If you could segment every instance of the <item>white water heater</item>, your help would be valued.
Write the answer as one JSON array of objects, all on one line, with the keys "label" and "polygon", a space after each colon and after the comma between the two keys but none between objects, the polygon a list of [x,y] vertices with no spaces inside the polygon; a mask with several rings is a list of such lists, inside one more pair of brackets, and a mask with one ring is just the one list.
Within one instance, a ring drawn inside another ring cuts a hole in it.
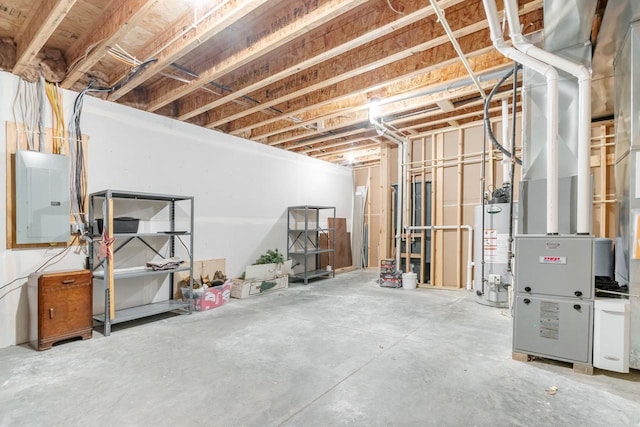
[{"label": "white water heater", "polygon": [[[508,270],[509,254],[510,203],[496,203],[476,206],[475,213],[474,276],[474,290],[476,294],[477,302],[494,307],[508,307],[508,287],[513,284],[512,275]],[[513,210],[514,217],[516,217],[517,203],[514,203]],[[482,263],[484,254],[484,276]],[[483,228],[483,214],[484,216],[484,231]]]}]

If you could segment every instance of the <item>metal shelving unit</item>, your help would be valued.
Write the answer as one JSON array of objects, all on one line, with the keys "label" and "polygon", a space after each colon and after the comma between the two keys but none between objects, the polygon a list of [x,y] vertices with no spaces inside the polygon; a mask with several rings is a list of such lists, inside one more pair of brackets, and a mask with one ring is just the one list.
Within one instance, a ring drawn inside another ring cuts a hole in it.
[{"label": "metal shelving unit", "polygon": [[[332,217],[335,225],[336,208],[323,206],[294,206],[288,208],[287,225],[287,256],[294,261],[294,269],[293,278],[303,280],[306,285],[310,279],[330,276],[335,278],[335,271],[333,267],[329,270],[321,268],[321,255],[327,253],[331,267],[335,265],[335,229],[328,227],[328,219]],[[327,248],[321,248],[322,235],[326,236]]]},{"label": "metal shelving unit", "polygon": [[[114,210],[125,211],[137,201],[154,205],[161,211],[165,208],[169,213],[163,222],[169,229],[156,232],[115,233],[111,235],[116,238],[111,259],[107,258],[99,261],[96,256],[94,245],[89,244],[89,267],[93,274],[94,281],[102,281],[105,295],[105,312],[94,316],[94,320],[103,323],[105,337],[111,334],[111,325],[140,318],[177,310],[182,310],[190,313],[189,303],[173,299],[173,274],[182,271],[189,271],[189,277],[193,277],[193,239],[194,217],[194,198],[190,196],[182,196],[109,190],[89,194],[89,223],[92,230],[96,223],[95,208],[97,203],[103,202],[103,219],[105,226],[114,215]],[[169,280],[169,292],[168,299],[138,306],[112,310],[111,303],[114,299],[109,290],[114,289],[116,280],[151,277],[158,277],[165,276],[164,280]],[[139,242],[162,259],[176,256],[176,239],[189,238],[188,247],[180,240],[187,254],[188,267],[181,267],[163,270],[151,270],[142,265],[115,268],[115,261],[119,251],[133,242]],[[176,231],[176,204],[188,210],[188,230]],[[162,245],[168,250],[164,256],[154,247],[153,243]]]}]

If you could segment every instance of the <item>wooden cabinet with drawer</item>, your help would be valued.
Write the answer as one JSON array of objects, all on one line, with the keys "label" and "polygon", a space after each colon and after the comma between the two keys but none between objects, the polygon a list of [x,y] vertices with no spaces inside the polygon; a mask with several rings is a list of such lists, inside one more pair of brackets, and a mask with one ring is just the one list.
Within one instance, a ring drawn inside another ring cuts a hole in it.
[{"label": "wooden cabinet with drawer", "polygon": [[47,273],[34,273],[29,276],[28,287],[29,311],[30,318],[29,331],[29,339],[31,346],[39,350],[49,349],[55,342],[76,337],[80,337],[84,340],[92,337],[92,304],[93,300],[92,281],[92,273],[88,270],[76,270]]}]

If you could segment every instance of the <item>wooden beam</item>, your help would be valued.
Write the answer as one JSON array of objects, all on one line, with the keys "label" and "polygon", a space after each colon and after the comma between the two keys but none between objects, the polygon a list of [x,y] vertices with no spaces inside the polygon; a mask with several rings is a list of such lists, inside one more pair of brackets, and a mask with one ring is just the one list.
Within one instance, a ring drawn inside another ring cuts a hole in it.
[{"label": "wooden beam", "polygon": [[[304,150],[298,151],[292,150],[288,150],[301,154],[306,154],[311,153],[315,151],[319,151],[324,150],[320,153],[313,154],[318,157],[327,157],[335,154],[349,151],[354,150],[358,150],[376,145],[379,145],[380,142],[368,137],[359,137],[361,138],[356,138],[345,141],[341,141],[333,143],[323,145],[317,148],[308,148]],[[344,148],[327,152],[325,150],[342,146],[356,144],[363,141],[373,141],[373,142],[361,145],[355,145],[351,147]]]},{"label": "wooden beam", "polygon": [[[438,133],[433,136],[434,140],[434,154],[432,158],[434,159],[433,179],[432,188],[435,198],[432,219],[432,225],[444,225],[444,169],[442,165],[442,161],[438,159],[444,156],[444,133]],[[440,287],[444,286],[444,262],[445,258],[444,245],[444,230],[435,230],[433,236],[435,247],[433,251],[435,263],[435,269],[431,284]]]},{"label": "wooden beam", "polygon": [[[414,56],[422,56],[422,52],[448,43],[448,39],[441,27],[436,24],[432,18],[423,23],[405,28],[403,32],[395,37],[388,37],[370,44],[354,52],[347,52],[313,69],[303,71],[292,77],[292,81],[298,80],[301,84],[288,85],[284,81],[263,88],[260,93],[252,96],[261,100],[260,104],[248,109],[243,109],[230,105],[212,112],[212,122],[206,127],[213,128],[232,121],[239,121],[233,126],[240,129],[246,121],[253,122],[256,116],[248,118],[243,122],[238,119],[260,112],[266,108],[275,106],[284,111],[283,103],[305,96],[340,83],[344,87],[347,80],[357,78],[362,81],[363,76],[382,75],[387,68],[400,68],[397,63],[404,60],[410,60]],[[455,36],[461,36],[460,31],[464,31],[467,35],[481,29],[487,24],[477,23],[457,32]],[[422,62],[422,68],[429,64]],[[337,74],[336,70],[346,70]]]},{"label": "wooden beam", "polygon": [[107,52],[108,47],[116,42],[135,26],[138,21],[161,0],[114,0],[103,14],[105,18],[94,31],[90,32],[70,48],[66,55],[67,62],[72,68],[60,86],[68,89],[95,65]]},{"label": "wooden beam", "polygon": [[[266,66],[256,64],[246,77],[237,78],[239,82],[249,81],[250,82],[233,85],[233,92],[221,98],[212,98],[210,102],[199,102],[195,99],[183,100],[178,119],[184,120],[225,104],[233,100],[256,91],[337,56],[345,52],[359,47],[425,18],[433,14],[433,8],[429,6],[423,7],[425,3],[421,0],[413,0],[411,4],[404,4],[405,11],[416,8],[415,12],[399,15],[391,10],[386,3],[380,2],[375,5],[368,5],[354,17],[346,16],[345,20],[355,20],[359,24],[356,29],[371,29],[354,38],[351,32],[345,32],[344,28],[348,23],[334,25],[335,30],[330,33],[315,37],[309,37],[313,44],[313,49],[304,48],[310,41],[305,40],[291,47],[297,54],[281,55],[275,58],[268,58]],[[440,3],[441,8],[450,7],[464,0],[445,0]],[[267,72],[261,73],[264,68]]]},{"label": "wooden beam", "polygon": [[[325,122],[324,132],[330,131],[350,126],[354,126],[368,120],[368,112],[363,105],[361,94],[357,93],[343,102],[337,103],[330,102],[323,104],[319,108],[305,111],[301,116],[307,116],[313,118],[294,124],[284,124],[278,127],[274,124],[267,129],[273,129],[265,134],[259,134],[258,129],[254,129],[254,139],[269,137],[268,145],[272,146],[285,144],[301,137],[297,132],[300,126],[320,120]],[[441,100],[449,100],[458,97],[477,93],[476,87],[471,84],[454,90],[439,92],[421,96],[416,95],[427,90],[434,85],[423,87],[416,86],[413,91],[403,94],[406,98],[395,102],[386,103],[382,111],[391,111],[395,114],[401,114],[405,112],[427,107]],[[411,118],[390,120],[389,123],[398,124],[410,121],[424,120],[429,117],[437,116],[443,113],[439,110],[429,110],[424,113],[409,117]],[[481,83],[487,89],[494,86],[493,80]],[[313,135],[313,131],[308,131],[304,136],[308,137]],[[460,112],[455,112],[446,117],[454,117]],[[497,94],[495,99],[501,99],[503,95]],[[342,108],[346,105],[354,105],[349,108]],[[458,63],[459,67],[462,71],[462,66]]]},{"label": "wooden beam", "polygon": [[59,25],[74,5],[77,0],[43,0],[35,2],[15,39],[16,43],[16,56],[17,60],[12,72],[17,75],[21,75],[34,60],[51,35]]},{"label": "wooden beam", "polygon": [[200,21],[194,22],[192,26],[174,36],[174,40],[168,40],[165,45],[161,47],[159,53],[157,47],[147,47],[141,56],[146,59],[157,58],[157,62],[150,65],[145,73],[140,74],[135,78],[110,95],[109,99],[115,101],[136,87],[140,85],[164,68],[175,62],[189,52],[237,22],[254,10],[264,4],[268,0],[254,0],[250,1],[236,0],[230,0]]},{"label": "wooden beam", "polygon": [[233,54],[219,62],[213,67],[204,72],[199,73],[199,77],[185,85],[172,86],[160,85],[150,92],[149,110],[154,111],[175,100],[187,95],[202,86],[225,75],[278,48],[298,37],[325,23],[350,9],[366,2],[366,0],[328,0],[319,4],[318,8],[298,18],[274,32],[267,35],[252,43],[246,48]]},{"label": "wooden beam", "polygon": [[373,143],[358,145],[360,146],[352,146],[327,153],[323,153],[309,154],[316,158],[331,161],[332,159],[344,157],[345,154],[350,153],[354,153],[362,155],[370,155],[373,153],[378,156],[380,155],[379,148],[380,144],[373,142]]},{"label": "wooden beam", "polygon": [[[267,108],[274,107],[284,112],[281,116],[269,119],[273,121],[292,114],[292,109],[320,102],[337,93],[362,92],[378,90],[394,81],[400,81],[406,78],[425,74],[436,69],[446,61],[450,64],[458,61],[458,56],[439,25],[424,25],[420,38],[410,31],[406,32],[400,39],[395,38],[380,42],[359,50],[357,54],[359,58],[364,58],[355,66],[342,73],[336,74],[336,70],[342,70],[355,61],[346,54],[315,69],[305,71],[302,75],[298,75],[299,79],[308,83],[289,85],[294,89],[283,89],[289,86],[283,83],[265,88],[261,94],[252,94],[262,103],[251,108],[239,108],[231,104],[210,112],[211,122],[205,127],[214,128],[230,122],[234,122],[227,132],[244,131],[262,122],[261,111]],[[473,52],[485,47],[488,51],[493,50],[485,19],[453,31],[465,52]],[[537,0],[525,5],[524,25],[532,24],[536,28],[542,28],[541,0]],[[388,76],[397,76],[389,81]],[[425,40],[416,44],[416,40]],[[476,7],[482,8],[479,2]],[[274,93],[282,94],[274,97]]]},{"label": "wooden beam", "polygon": [[[435,93],[423,96],[416,96],[409,93],[405,99],[387,104],[389,110],[400,114],[407,111],[412,111],[432,105],[436,100],[454,98],[476,93],[477,91],[474,86],[461,87],[454,91]],[[364,122],[368,122],[367,112],[359,103],[357,107],[352,108],[348,113],[340,109],[341,105],[329,104],[325,110],[337,112],[322,117],[326,124],[323,132],[335,131],[342,128],[355,126]],[[440,110],[427,108],[426,112],[405,118],[391,120],[387,122],[395,125],[410,122],[418,122],[423,126],[428,123],[431,117],[440,117],[453,118],[464,112],[467,107],[482,104],[482,98],[451,113],[444,115]],[[285,148],[289,148],[286,144],[302,137],[312,137],[315,132],[309,131],[303,136],[295,132],[296,125],[283,128],[281,133],[275,130],[266,135],[272,136],[268,145],[280,145],[285,144]],[[494,86],[492,81],[482,82],[488,88]],[[496,101],[507,95],[500,93],[495,95]],[[419,93],[427,88],[417,88],[413,93]],[[324,114],[325,106],[320,109]],[[315,115],[317,120],[321,112]],[[298,125],[304,125],[304,121]]]}]

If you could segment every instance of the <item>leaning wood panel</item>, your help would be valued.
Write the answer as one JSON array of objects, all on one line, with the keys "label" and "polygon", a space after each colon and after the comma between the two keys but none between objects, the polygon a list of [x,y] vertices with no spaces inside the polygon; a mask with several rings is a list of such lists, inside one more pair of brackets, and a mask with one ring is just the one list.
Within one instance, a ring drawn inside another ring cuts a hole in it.
[{"label": "leaning wood panel", "polygon": [[334,241],[335,247],[335,264],[334,268],[341,268],[350,266],[351,253],[351,246],[347,234],[346,218],[334,218],[328,218],[328,227],[334,230],[329,232],[330,238]]}]

